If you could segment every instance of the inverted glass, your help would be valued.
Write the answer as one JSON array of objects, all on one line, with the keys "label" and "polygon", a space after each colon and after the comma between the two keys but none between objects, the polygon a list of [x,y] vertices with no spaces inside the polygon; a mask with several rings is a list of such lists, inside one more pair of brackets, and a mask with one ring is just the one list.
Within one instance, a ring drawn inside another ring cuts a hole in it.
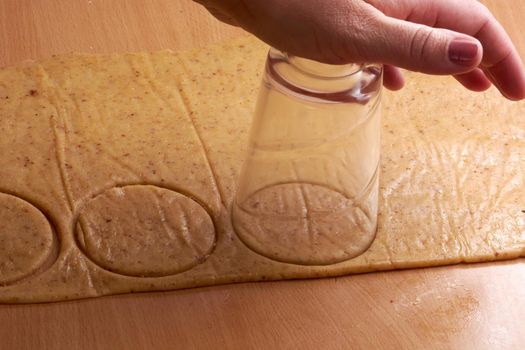
[{"label": "inverted glass", "polygon": [[371,245],[377,228],[379,159],[380,155],[380,105],[382,85],[382,66],[373,64],[353,64],[334,66],[288,55],[272,48],[268,55],[265,71],[250,135],[247,153],[240,176],[232,210],[232,218],[235,231],[241,240],[252,250],[268,258],[282,262],[305,265],[324,265],[338,263],[358,256]]}]

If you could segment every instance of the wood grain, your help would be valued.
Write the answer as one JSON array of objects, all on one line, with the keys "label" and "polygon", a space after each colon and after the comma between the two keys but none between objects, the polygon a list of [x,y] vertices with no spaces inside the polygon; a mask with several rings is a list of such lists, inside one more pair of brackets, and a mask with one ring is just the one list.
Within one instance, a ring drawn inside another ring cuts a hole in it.
[{"label": "wood grain", "polygon": [[12,64],[25,59],[36,59],[60,53],[75,52],[95,52],[99,53],[158,50],[168,48],[176,50],[199,46],[245,34],[240,29],[221,23],[208,14],[203,7],[188,0],[127,0],[123,1],[113,0],[0,0],[0,66]]},{"label": "wood grain", "polygon": [[[520,349],[525,341],[522,317],[525,312],[525,265],[523,259],[504,263],[472,265],[378,273],[316,280],[240,284],[171,292],[119,296],[65,303],[21,306],[0,305],[0,349],[234,349],[288,348],[323,349],[419,348],[432,349]],[[35,59],[69,51],[100,52],[141,51],[165,48],[180,49],[198,46],[244,34],[238,29],[221,24],[188,0],[61,0],[0,0],[0,67],[30,58]],[[524,29],[525,0],[492,1],[484,1],[506,27],[521,52],[525,56]]]}]

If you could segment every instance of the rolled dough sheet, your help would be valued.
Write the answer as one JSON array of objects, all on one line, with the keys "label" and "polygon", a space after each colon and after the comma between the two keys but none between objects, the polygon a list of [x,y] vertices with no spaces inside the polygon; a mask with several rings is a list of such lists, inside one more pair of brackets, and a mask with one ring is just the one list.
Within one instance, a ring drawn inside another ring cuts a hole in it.
[{"label": "rolled dough sheet", "polygon": [[234,282],[320,277],[373,271],[515,258],[525,254],[525,122],[525,104],[505,101],[495,90],[480,94],[469,93],[450,78],[407,74],[408,85],[403,91],[384,95],[379,227],[375,241],[365,253],[356,258],[329,266],[305,266],[278,262],[248,249],[235,235],[230,220],[230,206],[244,152],[267,47],[251,37],[196,51],[103,55],[72,55],[55,57],[39,62],[28,62],[0,70],[0,302],[18,303],[56,301],[121,293],[175,289]]}]

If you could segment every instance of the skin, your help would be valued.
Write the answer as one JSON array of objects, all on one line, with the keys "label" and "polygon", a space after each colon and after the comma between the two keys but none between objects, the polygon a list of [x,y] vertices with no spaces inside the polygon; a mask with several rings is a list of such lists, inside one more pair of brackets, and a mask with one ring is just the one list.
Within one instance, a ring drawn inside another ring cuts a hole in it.
[{"label": "skin", "polygon": [[525,99],[525,70],[516,49],[504,29],[485,6],[474,0],[195,0],[203,5],[215,16],[224,22],[244,28],[272,46],[295,55],[333,64],[375,62],[385,64],[384,85],[393,91],[403,87],[404,80],[399,68],[431,74],[452,75],[467,88],[474,91],[484,91],[494,84],[505,97],[512,100]]}]

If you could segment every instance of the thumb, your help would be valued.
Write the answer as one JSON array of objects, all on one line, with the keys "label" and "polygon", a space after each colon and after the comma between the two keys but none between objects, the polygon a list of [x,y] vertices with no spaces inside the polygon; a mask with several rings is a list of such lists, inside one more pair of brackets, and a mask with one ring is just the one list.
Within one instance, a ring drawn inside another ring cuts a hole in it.
[{"label": "thumb", "polygon": [[367,60],[374,62],[386,63],[410,70],[431,74],[458,74],[467,72],[472,70],[480,64],[483,54],[482,44],[476,39],[468,35],[445,29],[435,28],[392,18],[385,16],[380,19],[381,23],[377,26],[378,30],[372,33],[372,38],[368,38],[368,43],[362,52]]}]

